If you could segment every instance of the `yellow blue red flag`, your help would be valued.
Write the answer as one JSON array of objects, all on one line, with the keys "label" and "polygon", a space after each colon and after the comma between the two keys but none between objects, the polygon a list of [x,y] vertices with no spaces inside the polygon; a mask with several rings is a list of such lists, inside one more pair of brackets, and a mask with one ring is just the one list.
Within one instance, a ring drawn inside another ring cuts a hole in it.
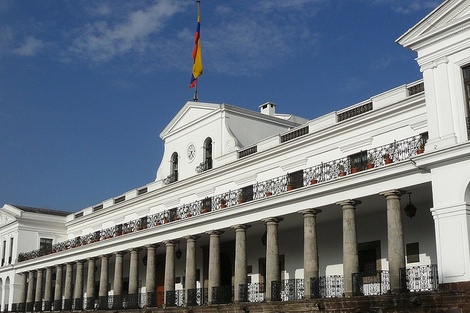
[{"label": "yellow blue red flag", "polygon": [[192,74],[190,83],[189,88],[191,88],[195,87],[197,83],[197,79],[203,72],[202,58],[201,54],[200,31],[200,1],[198,1],[197,27],[194,39],[194,43],[195,45],[192,54],[193,61]]}]

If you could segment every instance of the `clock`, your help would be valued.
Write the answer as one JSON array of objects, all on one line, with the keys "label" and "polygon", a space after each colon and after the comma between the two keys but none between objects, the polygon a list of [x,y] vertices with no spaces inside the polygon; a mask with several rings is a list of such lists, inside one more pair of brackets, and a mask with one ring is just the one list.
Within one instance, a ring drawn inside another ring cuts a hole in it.
[{"label": "clock", "polygon": [[187,156],[190,161],[193,161],[195,157],[196,153],[196,150],[194,145],[192,144],[190,144],[187,149]]}]

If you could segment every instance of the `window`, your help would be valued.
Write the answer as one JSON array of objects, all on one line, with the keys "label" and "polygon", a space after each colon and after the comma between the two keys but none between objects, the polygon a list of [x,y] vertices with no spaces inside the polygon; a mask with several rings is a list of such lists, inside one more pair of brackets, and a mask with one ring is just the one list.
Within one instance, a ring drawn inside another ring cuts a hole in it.
[{"label": "window", "polygon": [[204,170],[212,169],[212,140],[209,136],[204,142]]},{"label": "window", "polygon": [[12,264],[12,260],[13,246],[14,239],[12,236],[10,239],[10,246],[9,255],[8,264]]},{"label": "window", "polygon": [[406,244],[406,253],[407,263],[415,263],[420,261],[419,252],[419,243],[417,242],[412,243]]},{"label": "window", "polygon": [[470,66],[467,66],[462,69],[463,71],[464,84],[465,92],[465,97],[466,115],[467,135],[468,137],[466,138],[470,139]]},{"label": "window", "polygon": [[178,179],[178,154],[175,152],[174,152],[171,157],[171,171],[169,179],[170,177],[170,182],[176,182]]},{"label": "window", "polygon": [[1,265],[3,266],[5,264],[6,250],[6,242],[4,239],[3,243],[2,254],[2,258]]},{"label": "window", "polygon": [[39,249],[41,253],[48,253],[52,252],[52,244],[53,240],[52,239],[44,238],[40,238],[40,245]]},{"label": "window", "polygon": [[294,189],[298,188],[303,187],[303,170],[299,170],[299,171],[288,173],[287,178],[288,190],[290,189]]},{"label": "window", "polygon": [[350,162],[351,168],[351,172],[353,173],[359,171],[361,171],[366,169],[366,165],[368,162],[367,155],[367,151],[361,151],[361,152],[348,156]]}]

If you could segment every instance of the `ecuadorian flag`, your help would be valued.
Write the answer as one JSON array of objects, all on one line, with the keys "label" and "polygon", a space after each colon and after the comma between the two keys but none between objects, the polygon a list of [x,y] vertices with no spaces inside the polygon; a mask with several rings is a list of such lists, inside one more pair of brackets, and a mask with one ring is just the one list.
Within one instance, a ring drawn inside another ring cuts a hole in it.
[{"label": "ecuadorian flag", "polygon": [[197,28],[194,39],[194,43],[195,45],[192,54],[193,61],[192,74],[190,83],[189,88],[191,88],[195,87],[197,83],[197,79],[203,72],[202,58],[201,54],[200,31],[200,14],[199,1],[198,3]]}]

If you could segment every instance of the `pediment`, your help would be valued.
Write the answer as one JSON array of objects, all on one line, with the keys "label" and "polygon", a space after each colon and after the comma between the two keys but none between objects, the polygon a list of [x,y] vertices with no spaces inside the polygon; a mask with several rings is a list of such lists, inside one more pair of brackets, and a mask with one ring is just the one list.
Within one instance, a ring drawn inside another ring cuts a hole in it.
[{"label": "pediment", "polygon": [[179,112],[175,116],[160,134],[161,139],[165,139],[169,135],[183,129],[200,121],[220,110],[221,106],[217,104],[198,102],[187,102]]},{"label": "pediment", "polygon": [[0,213],[0,227],[4,225],[8,224],[15,221],[16,219],[16,218],[8,214],[1,212]]},{"label": "pediment", "polygon": [[409,48],[415,51],[426,45],[452,35],[452,34],[470,26],[470,1],[466,0],[447,0],[429,14],[395,41],[405,47]]}]

